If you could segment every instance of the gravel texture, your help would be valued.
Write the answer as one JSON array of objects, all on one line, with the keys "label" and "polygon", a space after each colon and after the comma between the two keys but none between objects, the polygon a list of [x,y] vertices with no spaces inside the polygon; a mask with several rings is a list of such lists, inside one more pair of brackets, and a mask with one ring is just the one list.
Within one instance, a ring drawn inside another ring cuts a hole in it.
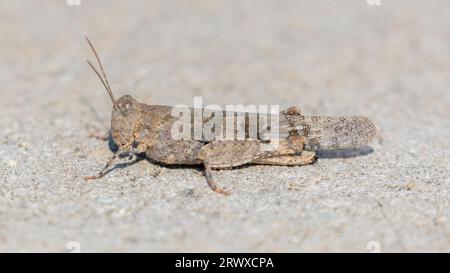
[{"label": "gravel texture", "polygon": [[[450,46],[450,1],[381,0],[381,6],[370,6],[363,0],[327,1],[218,1],[200,0],[178,1],[81,1],[81,6],[70,6],[63,0],[21,0],[4,2],[0,10],[1,58],[0,67],[0,251],[68,251],[67,247],[79,244],[81,251],[228,251],[320,252],[381,250],[386,251],[450,251]],[[356,151],[321,154],[316,164],[302,167],[253,166],[214,172],[218,182],[234,193],[228,198],[211,192],[199,168],[165,168],[145,161],[113,171],[101,180],[87,183],[82,178],[98,171],[112,154],[109,143],[91,136],[106,134],[109,128],[111,105],[106,93],[84,60],[93,58],[84,40],[84,35],[89,35],[103,59],[116,97],[127,93],[147,104],[193,104],[193,96],[202,96],[205,104],[279,104],[281,108],[298,104],[306,115],[366,115],[378,126],[379,134],[370,146]]]}]

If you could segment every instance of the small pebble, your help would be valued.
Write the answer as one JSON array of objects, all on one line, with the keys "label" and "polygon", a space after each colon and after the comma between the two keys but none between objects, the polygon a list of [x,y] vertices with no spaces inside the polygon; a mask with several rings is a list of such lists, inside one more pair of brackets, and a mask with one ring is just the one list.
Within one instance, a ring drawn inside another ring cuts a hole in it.
[{"label": "small pebble", "polygon": [[22,142],[20,143],[19,143],[18,147],[19,145],[19,147],[24,149],[28,149],[29,145],[27,142]]},{"label": "small pebble", "polygon": [[417,186],[417,184],[413,182],[410,182],[406,183],[407,184],[401,186],[401,190],[402,189],[409,191],[415,189]]},{"label": "small pebble", "polygon": [[13,160],[8,160],[7,163],[8,166],[12,168],[15,168],[17,166],[17,162]]}]

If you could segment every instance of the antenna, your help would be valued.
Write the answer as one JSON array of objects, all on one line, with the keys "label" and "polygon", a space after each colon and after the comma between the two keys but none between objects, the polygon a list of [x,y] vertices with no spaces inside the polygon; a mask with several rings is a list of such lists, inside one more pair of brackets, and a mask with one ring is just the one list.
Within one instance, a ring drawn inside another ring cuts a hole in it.
[{"label": "antenna", "polygon": [[85,38],[93,52],[100,67],[101,73],[102,71],[103,78],[93,64],[88,60],[87,61],[87,62],[89,65],[97,75],[105,88],[107,91],[111,99],[114,106],[116,105],[115,100],[110,86],[105,72],[102,64],[95,49],[90,41],[86,35]]}]

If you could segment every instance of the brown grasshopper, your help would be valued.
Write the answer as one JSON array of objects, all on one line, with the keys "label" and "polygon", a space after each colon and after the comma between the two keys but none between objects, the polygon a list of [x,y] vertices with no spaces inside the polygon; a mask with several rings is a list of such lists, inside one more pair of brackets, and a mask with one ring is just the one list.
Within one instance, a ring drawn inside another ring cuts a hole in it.
[{"label": "brown grasshopper", "polygon": [[[175,139],[172,135],[172,129],[174,125],[181,118],[171,115],[173,107],[158,105],[148,105],[137,101],[129,95],[125,95],[116,100],[114,96],[98,54],[87,37],[85,37],[94,54],[100,68],[101,74],[89,60],[87,61],[102,83],[108,93],[113,105],[111,124],[111,136],[118,149],[102,170],[97,175],[85,177],[86,180],[101,178],[106,175],[116,159],[126,156],[145,158],[163,165],[204,165],[206,182],[213,191],[224,194],[229,194],[229,192],[217,186],[212,175],[212,169],[226,169],[247,164],[257,164],[299,166],[314,163],[317,150],[355,149],[369,143],[376,134],[376,128],[368,118],[359,116],[328,117],[322,116],[303,116],[298,107],[290,107],[276,115],[270,114],[268,119],[279,118],[277,145],[270,149],[262,147],[274,140],[265,140],[261,133],[252,136],[248,133],[249,127],[250,114],[246,114],[244,121],[245,135],[244,139],[227,139],[206,137],[202,136],[198,139]],[[235,131],[239,125],[227,127],[224,121],[225,130]],[[204,122],[212,117],[201,117]]]}]

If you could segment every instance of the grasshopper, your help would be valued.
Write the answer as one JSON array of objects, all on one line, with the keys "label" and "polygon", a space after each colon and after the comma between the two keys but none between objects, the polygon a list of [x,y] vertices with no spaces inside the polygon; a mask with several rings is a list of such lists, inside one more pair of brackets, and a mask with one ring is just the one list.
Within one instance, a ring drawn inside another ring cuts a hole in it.
[{"label": "grasshopper", "polygon": [[[114,96],[101,61],[92,43],[85,37],[95,56],[101,72],[87,59],[88,64],[98,77],[109,95],[113,106],[110,131],[112,139],[118,148],[102,170],[96,175],[86,177],[85,180],[97,179],[106,175],[117,158],[129,157],[144,158],[162,165],[181,165],[190,166],[203,165],[205,177],[209,186],[213,191],[227,195],[230,193],[216,184],[212,174],[214,169],[227,169],[248,164],[298,166],[315,163],[317,150],[356,149],[369,143],[376,134],[376,128],[368,118],[360,116],[304,116],[298,107],[290,107],[276,114],[269,114],[269,119],[279,119],[277,144],[270,149],[264,147],[273,140],[264,139],[262,134],[257,134],[252,136],[248,133],[249,127],[250,114],[246,114],[243,127],[246,131],[244,139],[227,139],[206,137],[202,136],[198,139],[175,139],[172,134],[172,129],[175,123],[180,121],[180,118],[172,115],[173,106],[149,105],[139,102],[129,95],[125,95],[116,100]],[[228,126],[224,122],[225,129],[235,131],[238,126]],[[208,121],[211,117],[201,117],[203,122]]]}]

